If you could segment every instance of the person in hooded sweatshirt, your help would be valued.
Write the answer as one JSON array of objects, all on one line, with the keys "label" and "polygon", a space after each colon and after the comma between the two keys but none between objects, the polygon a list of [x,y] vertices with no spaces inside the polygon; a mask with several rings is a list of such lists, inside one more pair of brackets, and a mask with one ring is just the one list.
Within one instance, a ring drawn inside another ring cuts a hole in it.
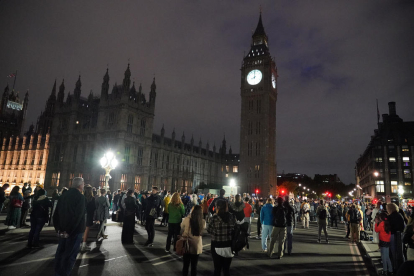
[{"label": "person in hooded sweatshirt", "polygon": [[240,194],[239,194],[235,196],[235,200],[234,204],[232,201],[229,205],[229,212],[234,215],[237,221],[244,221],[245,216],[244,211],[245,206],[244,202],[243,202]]},{"label": "person in hooded sweatshirt", "polygon": [[[211,253],[213,258],[214,268],[214,276],[220,276],[222,271],[225,276],[230,276],[230,267],[233,255],[231,248],[232,244],[232,240],[235,228],[236,220],[232,214],[228,210],[228,202],[224,200],[217,200],[216,203],[216,212],[210,220],[207,228],[207,232],[211,234]],[[244,213],[242,208],[243,217],[244,217]]]},{"label": "person in hooded sweatshirt", "polygon": [[270,240],[273,227],[273,212],[272,214],[273,206],[273,202],[272,198],[268,198],[265,205],[261,208],[260,216],[260,220],[262,225],[262,235],[261,239],[262,247],[263,252],[267,252],[267,241],[268,237]]},{"label": "person in hooded sweatshirt", "polygon": [[48,222],[49,216],[49,210],[52,206],[52,203],[46,195],[45,189],[40,189],[38,192],[39,197],[33,203],[33,208],[30,217],[31,229],[29,234],[27,247],[30,248],[35,247],[39,247],[39,239],[40,233],[44,225]]}]

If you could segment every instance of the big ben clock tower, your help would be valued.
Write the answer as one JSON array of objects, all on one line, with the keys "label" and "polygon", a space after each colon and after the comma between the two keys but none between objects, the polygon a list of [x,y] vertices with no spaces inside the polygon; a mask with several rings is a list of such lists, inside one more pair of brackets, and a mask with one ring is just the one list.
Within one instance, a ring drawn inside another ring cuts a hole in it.
[{"label": "big ben clock tower", "polygon": [[257,189],[260,196],[266,196],[270,194],[275,194],[277,177],[276,170],[276,112],[277,90],[277,70],[275,61],[270,54],[268,44],[268,38],[264,30],[261,13],[258,24],[252,38],[250,50],[244,58],[241,70],[241,117],[240,140],[240,182],[241,190],[250,193],[255,193]]}]

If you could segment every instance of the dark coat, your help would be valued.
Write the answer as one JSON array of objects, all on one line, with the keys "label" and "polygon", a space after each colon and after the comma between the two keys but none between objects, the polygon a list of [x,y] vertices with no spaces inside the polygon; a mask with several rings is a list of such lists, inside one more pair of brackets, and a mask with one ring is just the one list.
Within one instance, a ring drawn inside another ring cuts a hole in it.
[{"label": "dark coat", "polygon": [[104,196],[99,196],[95,201],[95,205],[96,207],[94,219],[96,221],[104,221],[105,219],[109,219],[109,206],[110,208],[109,200]]},{"label": "dark coat", "polygon": [[70,235],[74,235],[85,232],[85,213],[86,209],[85,202],[85,198],[77,188],[71,188],[66,192],[59,198],[55,213],[54,212],[53,220],[54,226],[56,231],[64,231]]},{"label": "dark coat", "polygon": [[33,201],[33,206],[32,211],[30,215],[31,218],[38,219],[45,219],[46,224],[47,223],[49,219],[49,207],[50,209],[53,205],[51,201],[50,201],[48,197],[43,198],[41,197],[38,198],[40,199]]},{"label": "dark coat", "polygon": [[404,230],[404,219],[400,213],[398,212],[394,212],[388,216],[388,218],[391,228],[391,234],[395,234],[398,230],[399,231],[402,233]]},{"label": "dark coat", "polygon": [[244,211],[245,205],[243,202],[236,202],[234,203],[230,203],[229,206],[229,212],[235,217],[237,221],[243,221],[245,217]]},{"label": "dark coat", "polygon": [[286,222],[287,226],[292,226],[294,221],[294,216],[295,212],[293,206],[291,205],[287,202],[285,202],[283,206],[285,207],[287,211],[286,218]]},{"label": "dark coat", "polygon": [[151,194],[145,201],[146,205],[145,212],[146,217],[147,215],[148,217],[150,212],[154,207],[157,211],[157,215],[159,212],[159,211],[161,204],[161,200],[159,196],[157,195]]},{"label": "dark coat", "polygon": [[225,198],[221,196],[218,197],[213,199],[213,200],[208,208],[208,211],[212,214],[214,214],[214,212],[213,208],[217,207],[216,206],[216,202],[219,200],[224,200],[228,202],[229,201]]}]

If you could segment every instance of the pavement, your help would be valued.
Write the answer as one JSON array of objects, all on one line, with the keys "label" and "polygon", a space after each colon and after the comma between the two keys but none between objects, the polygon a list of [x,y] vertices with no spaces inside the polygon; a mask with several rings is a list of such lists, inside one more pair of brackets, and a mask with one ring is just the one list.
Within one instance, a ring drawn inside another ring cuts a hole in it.
[{"label": "pavement", "polygon": [[[366,254],[360,254],[365,248],[350,243],[345,237],[345,228],[341,223],[338,229],[328,229],[330,243],[317,243],[317,223],[311,223],[309,229],[298,228],[293,235],[293,254],[289,256],[285,255],[282,259],[268,258],[261,250],[261,240],[250,239],[250,249],[240,252],[238,257],[233,258],[231,268],[231,275],[313,275],[317,276],[326,275],[377,275]],[[97,233],[96,229],[91,230],[89,240],[92,251],[79,253],[75,266],[71,275],[149,275],[182,275],[182,257],[164,251],[167,234],[167,227],[156,226],[155,242],[153,247],[145,247],[144,244],[147,238],[146,232],[143,226],[137,224],[133,245],[122,245],[120,240],[122,228],[119,223],[111,222],[107,229],[109,238],[101,244],[97,244],[92,237]],[[41,241],[42,247],[38,249],[25,249],[29,229],[4,230],[4,226],[0,226],[0,270],[2,275],[12,275],[17,272],[21,275],[53,275],[53,266],[54,256],[57,246],[57,238],[54,230],[47,226],[41,233]],[[213,275],[213,264],[210,249],[210,237],[206,232],[203,236],[203,244],[204,250],[199,259],[197,275]],[[256,219],[252,225],[252,235],[256,236]],[[0,222],[4,219],[4,215],[1,215]]]},{"label": "pavement", "polygon": [[[379,275],[381,275],[383,268],[381,261],[381,254],[379,250],[378,244],[374,243],[371,241],[361,241],[362,247],[363,248],[362,252],[367,256],[376,272]],[[372,237],[372,231],[366,231],[369,236]]]}]

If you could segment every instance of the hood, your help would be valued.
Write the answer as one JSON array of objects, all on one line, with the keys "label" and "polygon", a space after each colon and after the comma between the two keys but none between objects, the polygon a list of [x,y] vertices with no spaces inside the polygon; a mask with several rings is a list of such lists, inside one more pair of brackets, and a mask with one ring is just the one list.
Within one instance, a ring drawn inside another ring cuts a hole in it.
[{"label": "hood", "polygon": [[244,207],[245,209],[245,204],[242,202],[235,202],[237,203],[232,203],[231,206],[234,211],[238,212],[243,211]]}]

